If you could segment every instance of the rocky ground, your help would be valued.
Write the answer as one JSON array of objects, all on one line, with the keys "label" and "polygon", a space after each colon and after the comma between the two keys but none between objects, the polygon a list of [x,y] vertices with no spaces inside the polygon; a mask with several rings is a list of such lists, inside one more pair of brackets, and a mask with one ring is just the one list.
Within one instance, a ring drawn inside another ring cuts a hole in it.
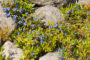
[{"label": "rocky ground", "polygon": [[[63,16],[62,12],[58,9],[59,6],[63,6],[67,4],[69,4],[67,3],[72,1],[69,0],[30,0],[30,2],[36,4],[38,8],[39,9],[36,9],[34,14],[33,15],[33,16],[37,16],[37,14],[40,18],[41,19],[46,23],[47,26],[48,24],[48,20],[49,22],[53,21],[54,22],[59,19],[63,20],[64,19]],[[23,54],[23,53],[21,49],[16,47],[17,46],[13,45],[15,44],[9,41],[6,41],[3,46],[4,46],[3,56],[4,58],[8,56],[10,56],[11,60],[19,60],[20,58]],[[2,31],[0,31],[1,32],[5,30],[7,28],[8,28],[8,32],[10,33],[15,29],[16,25],[16,24],[10,16],[8,19],[3,11],[3,7],[0,6],[0,27]],[[39,58],[41,59],[38,60],[57,60],[57,57],[60,56],[57,52],[52,52],[48,53],[45,55]],[[80,0],[76,3],[81,4],[85,4],[89,2],[90,2],[90,0]],[[1,41],[2,36],[0,36],[0,41]],[[2,44],[2,42],[0,42],[0,44]],[[24,56],[23,57],[24,59]]]}]

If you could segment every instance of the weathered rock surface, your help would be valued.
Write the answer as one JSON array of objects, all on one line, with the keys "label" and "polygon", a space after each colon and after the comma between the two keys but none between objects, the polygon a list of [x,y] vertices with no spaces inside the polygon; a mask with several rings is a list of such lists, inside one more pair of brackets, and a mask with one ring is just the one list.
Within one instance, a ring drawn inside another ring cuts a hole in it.
[{"label": "weathered rock surface", "polygon": [[[6,38],[4,40],[6,40],[10,32],[11,33],[15,28],[16,27],[16,24],[11,17],[8,17],[8,18],[6,17],[5,12],[3,12],[3,9],[0,3],[0,48],[4,42],[3,43],[1,39]],[[7,33],[4,33],[4,31],[7,31]],[[2,0],[3,1],[3,0]],[[3,35],[4,35],[4,36]],[[3,37],[2,37],[3,36]]]},{"label": "weathered rock surface", "polygon": [[0,5],[0,27],[2,30],[6,30],[4,29],[8,28],[8,32],[10,32],[14,29],[16,25],[12,18],[10,17],[7,18],[5,15],[4,11],[3,13],[3,9]]},{"label": "weathered rock surface", "polygon": [[38,60],[58,60],[60,56],[61,55],[57,52],[52,52],[54,53],[51,52],[49,53],[48,53],[45,55],[39,58],[41,59]]},{"label": "weathered rock surface", "polygon": [[79,4],[85,4],[90,3],[90,0],[79,0],[78,3]]},{"label": "weathered rock surface", "polygon": [[4,46],[3,57],[6,58],[9,56],[10,58],[10,60],[20,60],[21,56],[22,56],[24,60],[23,51],[19,48],[17,48],[14,44],[9,41],[5,42],[6,43],[2,46]]},{"label": "weathered rock surface", "polygon": [[62,6],[68,3],[69,2],[75,2],[77,0],[29,0],[30,2],[35,4],[43,6],[46,5],[51,5],[58,6]]},{"label": "weathered rock surface", "polygon": [[57,8],[52,6],[46,5],[48,6],[41,7],[37,9],[33,15],[34,16],[38,16],[41,20],[45,22],[46,25],[48,25],[48,21],[51,25],[52,22],[57,22],[57,20],[63,20],[63,16],[62,18],[63,15],[61,11]]}]

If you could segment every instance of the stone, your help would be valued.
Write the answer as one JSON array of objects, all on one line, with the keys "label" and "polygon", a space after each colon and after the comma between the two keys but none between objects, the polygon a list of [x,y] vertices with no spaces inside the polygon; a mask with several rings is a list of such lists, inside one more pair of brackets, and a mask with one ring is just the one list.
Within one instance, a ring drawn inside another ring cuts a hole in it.
[{"label": "stone", "polygon": [[35,11],[36,12],[31,15],[34,16],[38,16],[44,23],[45,21],[45,25],[49,25],[48,22],[51,24],[53,23],[51,22],[57,22],[59,20],[63,20],[63,15],[61,11],[57,8],[49,5],[46,5],[48,6],[44,6],[39,8]]},{"label": "stone", "polygon": [[[16,24],[11,17],[6,17],[5,12],[3,12],[3,8],[0,3],[0,48],[3,44],[5,40],[6,41],[10,33],[16,28]],[[2,1],[3,1],[4,0],[2,0]]]},{"label": "stone", "polygon": [[58,60],[59,58],[60,57],[61,57],[59,53],[57,52],[51,52],[49,53],[48,53],[45,55],[39,58],[39,60]]},{"label": "stone", "polygon": [[65,5],[70,2],[75,2],[77,0],[29,0],[30,2],[36,4],[40,6],[41,5],[42,6],[49,5],[53,5],[59,7],[57,6],[61,6]]},{"label": "stone", "polygon": [[20,59],[22,56],[24,60],[24,58],[23,51],[19,48],[16,47],[12,42],[8,41],[6,41],[4,45],[3,44],[4,49],[2,53],[3,53],[3,57],[5,58],[10,57],[10,60],[20,60]]},{"label": "stone", "polygon": [[90,3],[90,0],[78,0],[77,4],[85,4]]},{"label": "stone", "polygon": [[0,5],[0,28],[4,31],[6,29],[8,29],[8,32],[11,32],[15,29],[16,25],[16,24],[11,17],[6,18],[8,17],[6,17],[4,11],[3,13],[3,9]]}]

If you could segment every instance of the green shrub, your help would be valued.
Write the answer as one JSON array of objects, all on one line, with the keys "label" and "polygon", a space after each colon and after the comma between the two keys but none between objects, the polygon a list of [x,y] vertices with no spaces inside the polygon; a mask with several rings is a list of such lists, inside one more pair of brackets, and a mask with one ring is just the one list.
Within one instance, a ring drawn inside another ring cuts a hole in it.
[{"label": "green shrub", "polygon": [[[90,56],[89,52],[90,54],[90,27],[89,14],[86,13],[90,10],[83,8],[83,6],[81,5],[75,5],[64,8],[61,8],[62,11],[64,15],[65,20],[64,20],[60,22],[55,22],[55,24],[53,25],[48,26],[44,26],[44,23],[40,21],[42,20],[38,18],[40,17],[34,17],[36,18],[31,17],[31,15],[30,14],[33,13],[32,9],[34,5],[30,3],[26,0],[22,1],[23,0],[16,0],[14,5],[13,3],[12,6],[10,3],[12,3],[12,2],[8,3],[10,4],[6,6],[4,4],[4,6],[6,9],[5,13],[6,12],[10,13],[11,15],[14,19],[14,20],[18,25],[16,29],[15,31],[14,29],[13,35],[12,33],[10,38],[11,40],[12,41],[19,47],[24,51],[25,59],[28,60],[34,60],[43,55],[46,53],[56,51],[61,52],[62,57],[58,59],[63,59],[67,60],[68,59],[72,60],[76,59],[83,60],[88,60],[86,59]],[[20,4],[18,5],[19,9],[14,11],[11,9],[17,8],[17,4]],[[8,11],[7,7],[10,7],[10,10]],[[27,11],[29,14],[26,14]],[[23,6],[23,10],[22,8]]]}]

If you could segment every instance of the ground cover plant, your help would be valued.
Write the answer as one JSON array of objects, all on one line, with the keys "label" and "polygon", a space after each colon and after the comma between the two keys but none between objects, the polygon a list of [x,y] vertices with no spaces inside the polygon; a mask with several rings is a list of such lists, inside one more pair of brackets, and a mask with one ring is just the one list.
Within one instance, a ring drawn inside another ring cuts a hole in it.
[{"label": "ground cover plant", "polygon": [[65,60],[75,60],[73,59],[82,60],[87,60],[89,58],[90,54],[90,23],[90,6],[89,6],[90,4],[88,4],[84,6],[82,5],[72,4],[66,7],[62,8],[59,9],[62,10],[62,11],[64,15],[64,20],[62,21],[58,20],[60,21],[53,23],[53,25],[45,26],[44,24],[39,17],[32,17],[31,14],[35,11],[33,10],[34,4],[28,2],[28,0],[14,0],[16,1],[12,0],[14,1],[9,1],[9,3],[5,3],[1,4],[3,7],[4,8],[3,11],[6,12],[6,16],[9,17],[11,16],[16,23],[17,23],[17,27],[16,28],[10,36],[9,40],[13,42],[24,51],[25,59],[26,60],[36,60],[41,56],[49,52],[51,52],[58,51],[62,56],[63,57],[58,57],[58,59]]}]

